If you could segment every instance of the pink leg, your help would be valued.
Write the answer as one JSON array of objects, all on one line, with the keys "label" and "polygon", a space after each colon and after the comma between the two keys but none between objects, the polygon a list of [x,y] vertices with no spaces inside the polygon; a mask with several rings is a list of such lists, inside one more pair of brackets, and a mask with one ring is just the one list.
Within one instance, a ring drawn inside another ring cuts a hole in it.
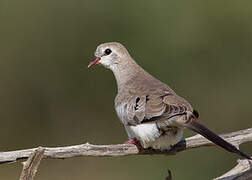
[{"label": "pink leg", "polygon": [[130,139],[123,143],[126,144],[132,144],[136,145],[140,150],[142,147],[140,143],[136,138],[131,138],[133,139]]}]

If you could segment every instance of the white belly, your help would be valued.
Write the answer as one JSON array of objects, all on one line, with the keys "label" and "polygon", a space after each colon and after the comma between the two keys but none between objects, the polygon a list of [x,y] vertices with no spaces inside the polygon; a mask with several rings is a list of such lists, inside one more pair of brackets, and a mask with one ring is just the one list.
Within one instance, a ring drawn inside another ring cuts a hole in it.
[{"label": "white belly", "polygon": [[183,130],[179,128],[175,134],[174,131],[168,131],[164,134],[161,135],[156,125],[156,123],[144,123],[146,124],[141,124],[134,126],[125,126],[127,132],[129,137],[131,138],[135,138],[140,141],[141,145],[145,148],[149,148],[150,147],[154,149],[169,149],[171,145],[173,145],[177,143],[181,140],[183,135]]}]

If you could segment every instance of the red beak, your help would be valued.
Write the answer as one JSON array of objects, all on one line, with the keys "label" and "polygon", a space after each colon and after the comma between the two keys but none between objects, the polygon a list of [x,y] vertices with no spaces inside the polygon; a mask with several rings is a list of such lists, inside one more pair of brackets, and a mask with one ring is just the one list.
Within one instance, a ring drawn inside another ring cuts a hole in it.
[{"label": "red beak", "polygon": [[94,65],[98,63],[99,62],[101,58],[99,57],[94,58],[89,64],[88,67],[89,68]]}]

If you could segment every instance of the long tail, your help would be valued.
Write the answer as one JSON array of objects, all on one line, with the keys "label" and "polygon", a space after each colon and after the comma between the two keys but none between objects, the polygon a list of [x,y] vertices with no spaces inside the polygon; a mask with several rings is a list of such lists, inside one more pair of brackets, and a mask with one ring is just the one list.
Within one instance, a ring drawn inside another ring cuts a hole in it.
[{"label": "long tail", "polygon": [[197,120],[193,119],[192,119],[186,123],[185,126],[186,127],[191,130],[202,135],[203,136],[217,145],[218,145],[226,150],[230,152],[235,153],[244,158],[252,160],[251,157],[244,153],[238,149],[233,145],[228,142],[213,132],[203,125],[198,122]]}]

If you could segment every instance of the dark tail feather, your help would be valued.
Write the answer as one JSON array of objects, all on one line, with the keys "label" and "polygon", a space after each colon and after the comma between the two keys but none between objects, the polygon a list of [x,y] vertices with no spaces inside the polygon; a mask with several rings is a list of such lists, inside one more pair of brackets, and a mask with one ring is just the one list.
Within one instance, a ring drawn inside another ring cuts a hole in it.
[{"label": "dark tail feather", "polygon": [[237,154],[244,158],[252,160],[250,156],[247,155],[238,149],[233,145],[228,142],[213,132],[203,125],[199,123],[199,122],[195,120],[190,120],[185,126],[189,129],[200,134],[217,145],[218,145],[226,150],[230,152],[236,153]]}]

